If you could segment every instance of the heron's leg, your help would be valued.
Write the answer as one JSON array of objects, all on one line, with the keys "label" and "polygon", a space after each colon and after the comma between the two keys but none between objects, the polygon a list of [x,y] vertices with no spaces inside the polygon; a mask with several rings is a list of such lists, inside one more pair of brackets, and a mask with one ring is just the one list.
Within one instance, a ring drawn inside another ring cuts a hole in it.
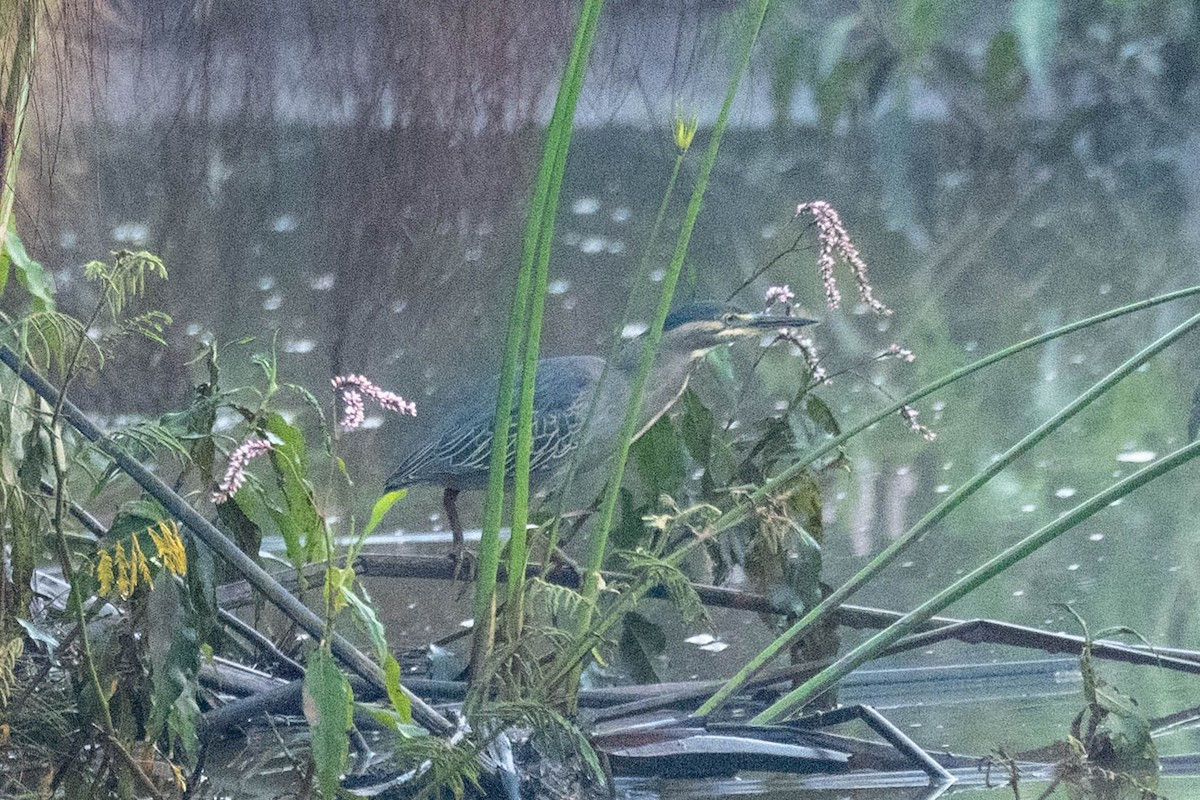
[{"label": "heron's leg", "polygon": [[448,522],[451,528],[453,545],[456,554],[461,554],[464,544],[463,532],[456,505],[456,500],[459,493],[458,489],[447,486],[444,490],[443,502]]}]

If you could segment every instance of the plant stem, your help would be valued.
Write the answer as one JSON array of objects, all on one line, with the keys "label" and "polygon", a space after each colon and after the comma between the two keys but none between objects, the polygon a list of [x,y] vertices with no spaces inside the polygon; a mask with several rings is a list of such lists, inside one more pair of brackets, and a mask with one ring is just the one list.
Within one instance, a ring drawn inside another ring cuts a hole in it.
[{"label": "plant stem", "polygon": [[[0,112],[0,249],[3,249],[15,196],[15,188],[22,141],[24,116],[28,101],[37,34],[37,1],[23,0],[13,15],[20,17],[15,27],[15,42],[8,72],[8,79]],[[0,35],[8,33],[0,29]]]},{"label": "plant stem", "polygon": [[872,637],[806,682],[787,694],[751,720],[751,724],[772,724],[791,713],[932,617],[994,577],[1120,498],[1200,455],[1199,439],[1125,478],[1080,504],[1054,522],[1047,525],[1016,543],[927,600],[895,623]]},{"label": "plant stem", "polygon": [[509,547],[508,574],[519,578],[509,581],[507,616],[509,623],[508,638],[511,643],[520,639],[523,624],[524,576],[528,561],[527,530],[530,493],[530,473],[532,456],[534,393],[549,269],[558,204],[573,130],[573,121],[603,0],[594,0],[585,5],[580,24],[581,30],[564,79],[565,93],[563,105],[551,143],[554,156],[549,187],[541,213],[540,238],[522,370],[515,459],[513,509]]},{"label": "plant stem", "polygon": [[81,329],[75,349],[66,365],[61,388],[54,404],[48,427],[51,440],[51,459],[55,476],[54,514],[52,521],[57,554],[64,577],[71,587],[68,600],[76,619],[84,667],[101,712],[101,720],[106,735],[111,739],[116,739],[109,705],[102,688],[91,649],[86,616],[63,525],[67,507],[66,484],[67,476],[60,421],[66,392],[75,376],[86,340],[87,333],[95,323],[105,305],[107,295],[103,292],[86,324]]},{"label": "plant stem", "polygon": [[[473,634],[471,666],[473,679],[479,678],[491,652],[495,634],[496,580],[500,557],[499,529],[502,517],[512,407],[517,366],[526,329],[526,317],[535,258],[542,233],[548,199],[552,192],[557,196],[558,187],[552,184],[563,129],[573,123],[574,105],[567,109],[573,75],[582,80],[582,62],[586,61],[585,45],[590,44],[589,31],[593,31],[603,0],[586,0],[580,18],[563,82],[560,87],[549,129],[523,240],[523,255],[515,287],[499,381],[493,428],[487,491],[482,528],[474,606],[475,629]],[[479,686],[480,697],[486,696],[486,687]]]},{"label": "plant stem", "polygon": [[[644,284],[648,275],[651,261],[674,190],[686,152],[681,152],[676,156],[672,170],[632,283],[633,290],[627,299],[622,316],[614,331],[613,340],[599,378],[596,385],[603,386],[624,344],[621,334],[631,317],[638,288]],[[571,455],[565,474],[542,563],[544,569],[553,563],[558,543],[565,506],[564,501],[569,495],[576,473],[580,448]],[[591,399],[578,436],[587,437],[599,400],[598,391]]]},{"label": "plant stem", "polygon": [[[631,443],[640,422],[642,397],[662,336],[662,332],[711,174],[714,167],[733,101],[742,82],[769,5],[769,0],[753,0],[749,7],[748,23],[737,63],[703,157],[671,262],[665,274],[655,317],[646,334],[638,370],[631,385],[630,400],[617,442],[613,463],[583,579],[581,591],[584,600],[575,631],[575,644],[558,662],[551,685],[565,679],[576,686],[583,659],[595,638],[592,623],[599,592],[600,573],[603,563]],[[606,628],[615,623],[619,612],[633,604],[647,591],[647,587],[637,591],[630,590],[622,594],[615,607],[605,614],[600,626]]]},{"label": "plant stem", "polygon": [[749,22],[740,55],[702,160],[696,182],[678,238],[673,258],[664,276],[662,289],[654,320],[646,334],[638,371],[632,383],[630,401],[618,440],[616,452],[607,491],[599,514],[597,530],[594,534],[582,590],[586,602],[577,629],[577,635],[583,635],[591,625],[592,609],[599,594],[599,576],[606,550],[632,439],[640,422],[642,397],[662,336],[662,332],[705,193],[718,153],[733,102],[746,71],[770,0],[753,0],[749,9]]},{"label": "plant stem", "polygon": [[705,715],[715,710],[752,675],[810,628],[847,600],[859,589],[890,564],[929,530],[1015,460],[1043,441],[1063,424],[1157,354],[1200,324],[1200,314],[1194,316],[1144,348],[1017,442],[998,458],[949,495],[837,590],[825,598],[747,664],[715,694],[696,711],[697,715]]}]

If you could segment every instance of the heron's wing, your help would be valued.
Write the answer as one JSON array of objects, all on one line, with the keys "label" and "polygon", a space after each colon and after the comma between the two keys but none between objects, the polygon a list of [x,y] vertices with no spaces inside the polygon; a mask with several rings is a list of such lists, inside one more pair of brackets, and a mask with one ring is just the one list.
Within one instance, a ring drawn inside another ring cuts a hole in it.
[{"label": "heron's wing", "polygon": [[[463,397],[463,402],[438,425],[429,442],[409,455],[387,482],[388,490],[423,483],[437,483],[453,476],[480,476],[489,469],[494,421],[494,403],[499,381],[496,377],[474,388]],[[595,386],[603,365],[600,358],[574,356],[544,359],[540,362],[535,386],[533,440],[531,470],[535,472],[551,469],[577,447],[579,442],[575,435],[583,424],[590,396],[588,389]],[[518,397],[514,399],[507,464],[509,475],[514,471]]]}]

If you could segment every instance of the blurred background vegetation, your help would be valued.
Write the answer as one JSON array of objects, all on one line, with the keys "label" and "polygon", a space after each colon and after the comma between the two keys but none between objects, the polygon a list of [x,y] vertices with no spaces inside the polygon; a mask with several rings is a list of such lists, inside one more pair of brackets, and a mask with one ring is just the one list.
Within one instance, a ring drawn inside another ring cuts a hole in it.
[{"label": "blurred background vegetation", "polygon": [[[421,418],[383,425],[380,417],[346,442],[367,503],[417,425],[431,425],[461,382],[494,371],[532,176],[578,7],[567,0],[413,3],[62,1],[42,39],[14,215],[29,252],[52,269],[61,307],[91,305],[79,265],[118,246],[155,251],[171,269],[171,283],[150,288],[150,304],[171,314],[170,348],[131,348],[75,394],[81,405],[114,421],[184,406],[197,342],[255,337],[246,351],[265,350],[277,329],[282,371],[293,381],[321,390],[331,375],[359,371],[419,402]],[[819,394],[844,422],[975,357],[1074,318],[1200,280],[1200,15],[1184,0],[797,2],[773,4],[722,150],[693,241],[683,297],[722,299],[791,243],[782,233],[798,202],[822,197],[840,210],[894,316],[832,315],[816,338],[833,372],[898,343],[918,354],[913,366],[875,365],[842,375]],[[602,353],[618,317],[676,151],[669,130],[678,109],[714,120],[736,37],[738,4],[721,0],[612,1],[605,11],[580,106],[553,260],[544,353]],[[1000,451],[1148,340],[1184,318],[1187,309],[1167,306],[1069,338],[945,391],[920,410],[940,436],[931,444],[896,423],[861,436],[827,495],[824,570],[834,584]],[[1153,641],[1196,646],[1200,555],[1195,483],[1183,474],[1163,480],[1046,549],[961,603],[954,613],[1069,629],[1058,603],[1069,603],[1095,627],[1129,624]],[[905,608],[983,557],[1183,439],[1200,360],[1194,340],[1127,381],[957,514],[929,552],[873,583],[861,600]],[[765,285],[789,283],[812,314],[824,314],[810,251],[783,260],[735,299],[758,307]],[[757,376],[762,403],[787,398],[803,368],[782,360]],[[413,492],[400,524],[411,531],[440,526],[438,491]],[[696,380],[713,409],[736,408],[710,371]]]}]

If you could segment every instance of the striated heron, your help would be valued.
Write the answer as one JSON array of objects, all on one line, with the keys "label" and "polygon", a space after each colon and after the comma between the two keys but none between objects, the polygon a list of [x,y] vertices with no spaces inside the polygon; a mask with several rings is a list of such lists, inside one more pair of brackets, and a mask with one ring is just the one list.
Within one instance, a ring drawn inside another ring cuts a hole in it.
[{"label": "striated heron", "polygon": [[[623,421],[640,359],[641,338],[626,343],[600,384],[605,360],[595,356],[568,356],[540,359],[535,380],[531,482],[537,484],[553,478],[564,469],[575,451],[580,448],[579,469],[598,466],[609,456]],[[413,449],[386,482],[386,492],[418,485],[441,485],[444,489],[443,500],[456,548],[462,548],[462,531],[455,502],[459,491],[483,489],[487,483],[499,376],[467,389],[460,405],[443,418],[426,440]],[[810,325],[816,321],[799,317],[747,313],[725,304],[699,304],[684,307],[668,315],[659,349],[643,399],[639,436],[667,411],[685,389],[692,363],[714,348],[767,330]],[[514,471],[516,411],[514,401],[507,467],[510,478]],[[596,408],[587,431],[582,430],[593,397],[597,397]]]}]

